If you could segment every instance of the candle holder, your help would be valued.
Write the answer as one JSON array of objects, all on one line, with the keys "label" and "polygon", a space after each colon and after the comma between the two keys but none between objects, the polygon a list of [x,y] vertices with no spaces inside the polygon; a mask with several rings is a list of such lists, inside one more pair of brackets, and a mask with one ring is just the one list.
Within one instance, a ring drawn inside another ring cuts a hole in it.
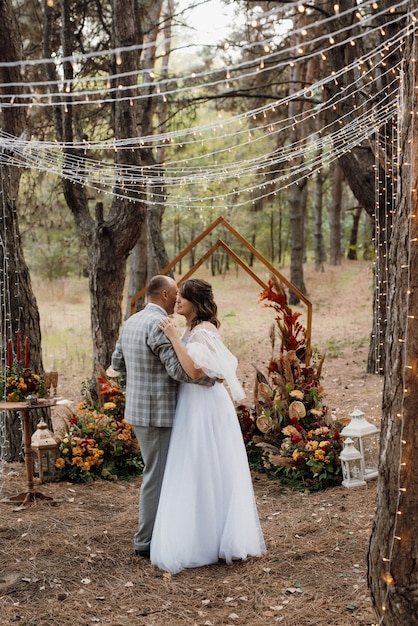
[{"label": "candle holder", "polygon": [[51,378],[51,384],[53,388],[53,395],[56,396],[57,396],[57,389],[59,376],[58,371],[52,371],[50,372]]}]

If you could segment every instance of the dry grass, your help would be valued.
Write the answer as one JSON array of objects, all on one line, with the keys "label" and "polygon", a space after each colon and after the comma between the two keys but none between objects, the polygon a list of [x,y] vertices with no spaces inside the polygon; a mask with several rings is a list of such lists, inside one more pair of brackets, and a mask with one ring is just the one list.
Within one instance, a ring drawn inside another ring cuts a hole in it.
[{"label": "dry grass", "polygon": [[[95,624],[150,626],[198,625],[202,626],[274,624],[289,626],[367,626],[374,621],[366,580],[366,555],[374,511],[375,485],[372,481],[364,488],[349,490],[341,487],[314,494],[294,493],[262,475],[254,475],[254,486],[268,554],[229,566],[221,564],[185,571],[171,578],[132,554],[132,536],[136,528],[139,478],[128,483],[98,482],[92,485],[48,484],[36,487],[59,502],[55,507],[40,503],[23,510],[4,503],[0,504],[0,623],[27,626],[85,626]],[[332,411],[345,417],[358,405],[368,417],[378,422],[382,379],[364,373],[367,354],[367,339],[371,325],[370,281],[367,264],[360,262],[326,270],[319,275],[307,268],[306,279],[314,306],[314,344],[321,348],[332,345],[334,351],[325,361],[324,384]],[[69,294],[63,284],[58,298],[47,299],[52,290],[37,293],[43,325],[45,366],[60,369],[60,393],[76,400],[82,379],[89,374],[89,308],[85,293],[73,285]],[[222,329],[227,342],[240,358],[240,376],[250,392],[253,379],[252,362],[260,366],[269,359],[268,328],[273,314],[257,305],[259,288],[240,274],[212,280],[223,319]],[[0,497],[8,497],[25,489],[25,473],[22,465],[0,466]]]}]

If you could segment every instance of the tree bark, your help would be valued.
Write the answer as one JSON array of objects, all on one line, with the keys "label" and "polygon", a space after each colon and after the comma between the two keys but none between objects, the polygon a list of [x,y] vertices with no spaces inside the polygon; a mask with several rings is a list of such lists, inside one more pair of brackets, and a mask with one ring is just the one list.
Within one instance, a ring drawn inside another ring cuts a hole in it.
[{"label": "tree bark", "polygon": [[[392,212],[387,210],[387,203],[395,197],[392,192],[393,180],[393,172],[386,166],[393,162],[391,151],[392,141],[385,144],[390,152],[380,154],[379,140],[373,144],[366,142],[344,153],[339,159],[345,178],[358,202],[374,220],[378,211],[377,223],[383,224],[382,216],[385,216],[388,233],[391,227]],[[335,108],[328,110],[328,122],[338,124],[342,118],[348,123],[357,116],[362,107],[379,107],[379,99],[385,96],[386,90],[390,88],[387,83],[391,79],[385,62],[385,69],[376,60],[376,72],[382,72],[375,80],[375,93],[370,93],[368,99],[363,100],[359,92],[355,93],[357,81],[362,79],[359,70],[346,71],[335,82],[331,82],[326,86],[330,97],[337,97],[338,103]],[[382,342],[386,335],[387,309],[386,288],[381,288],[382,282],[375,283],[374,313],[367,370],[370,373],[383,373],[385,369],[385,357],[381,350]],[[329,56],[335,71],[344,70],[354,59],[354,47],[344,44],[331,48]],[[341,0],[339,4],[340,16],[337,23],[345,30],[344,38],[351,32],[356,36],[359,27],[352,19],[352,14],[348,9],[357,5],[351,0]],[[381,38],[394,36],[400,26],[392,24],[390,8],[394,5],[388,0],[380,0],[379,10],[387,9],[379,18],[380,34]],[[387,252],[376,240],[375,253],[379,270],[379,280],[386,284],[384,273],[387,265]],[[399,52],[390,55],[388,62],[396,66],[399,62]],[[334,11],[334,2],[330,0],[325,4],[330,15]],[[338,97],[342,89],[347,94],[345,100]],[[376,185],[379,181],[379,192],[376,196]]]},{"label": "tree bark", "polygon": [[343,175],[341,168],[337,163],[334,168],[332,174],[332,198],[329,210],[330,238],[330,264],[334,266],[340,264],[342,255],[341,250],[341,215],[342,197]]},{"label": "tree bark", "polygon": [[[306,287],[304,282],[303,267],[305,249],[304,245],[306,204],[307,200],[307,177],[297,180],[291,176],[292,183],[289,188],[289,194],[288,198],[289,204],[290,238],[290,281],[301,293],[306,294]],[[308,132],[297,120],[301,121],[301,114],[303,110],[303,102],[295,98],[291,98],[289,102],[289,118],[295,121],[290,132],[290,143],[298,147],[298,155],[293,159],[292,166],[301,165],[304,160],[303,152],[304,138],[303,133]],[[290,68],[290,93],[296,94],[304,83],[306,68],[302,61],[295,61]],[[299,298],[291,291],[289,295],[289,304],[294,305],[299,304]],[[293,44],[299,43],[295,34]]]},{"label": "tree bark", "polygon": [[[142,228],[140,235],[130,254],[130,266],[127,298],[125,314],[125,320],[132,314],[131,307],[131,301],[147,282],[147,251],[148,237],[147,228]],[[145,304],[145,295],[140,298],[135,301],[135,312],[141,311]]]},{"label": "tree bark", "polygon": [[[326,255],[323,231],[323,178],[322,170],[319,170],[315,176],[315,190],[314,213],[314,243],[315,265],[315,269],[318,271],[324,271],[324,263],[326,260]],[[321,150],[318,150],[317,159],[321,160]]]},{"label": "tree bark", "polygon": [[358,239],[358,235],[360,220],[362,212],[362,207],[357,207],[352,210],[352,216],[353,220],[350,235],[349,249],[347,253],[347,259],[352,260],[357,260],[358,256],[357,253]]},{"label": "tree bark", "polygon": [[418,522],[418,434],[416,419],[418,402],[417,365],[418,343],[418,227],[417,220],[418,150],[418,132],[415,120],[417,112],[415,93],[418,85],[413,48],[412,34],[406,50],[402,99],[405,105],[401,113],[401,141],[399,153],[402,185],[391,232],[388,278],[388,318],[386,344],[386,367],[384,385],[380,461],[376,511],[368,558],[368,579],[374,606],[381,624],[387,626],[418,625],[418,536],[416,530]]},{"label": "tree bark", "polygon": [[[131,297],[135,296],[152,276],[159,273],[169,262],[162,235],[162,220],[165,208],[166,190],[163,184],[158,182],[149,185],[148,194],[148,208],[146,212],[146,225],[144,234],[138,240],[133,253],[130,258],[130,270],[128,292]],[[143,66],[146,71],[145,82],[150,85],[149,89],[150,93],[155,89],[153,74],[156,61],[156,44],[159,31],[159,20],[163,4],[162,0],[141,0],[138,5],[144,22],[143,26],[148,45],[144,55]],[[163,100],[155,111],[151,99],[142,108],[142,121],[141,126],[143,134],[152,134],[152,113],[157,114],[159,132],[163,134],[166,130],[167,108],[167,100]],[[171,46],[171,22],[174,11],[173,0],[168,0],[166,10],[163,16],[164,50],[161,61],[160,77],[162,81],[168,77],[168,68]],[[155,150],[155,158],[148,148],[143,155],[148,165],[156,163],[159,167],[155,172],[155,179],[162,178],[162,168],[165,158],[165,151],[164,146],[157,146]],[[136,301],[138,311],[144,306],[145,298]],[[130,302],[128,301],[126,314],[130,313]]]},{"label": "tree bark", "polygon": [[[96,215],[92,217],[86,190],[83,186],[65,178],[66,162],[74,153],[81,161],[83,154],[67,147],[64,152],[63,185],[65,198],[74,218],[79,236],[86,247],[88,255],[88,268],[91,305],[91,322],[93,363],[92,374],[94,374],[97,362],[105,367],[109,364],[122,320],[122,301],[126,272],[126,261],[130,251],[137,241],[144,223],[146,210],[141,198],[143,190],[138,183],[136,195],[127,200],[121,182],[116,179],[112,204],[106,216],[100,202],[96,203]],[[136,107],[132,106],[129,97],[135,95],[135,85],[128,89],[132,80],[128,73],[137,70],[139,61],[137,52],[129,50],[130,45],[141,43],[142,33],[135,0],[113,0],[113,19],[114,47],[120,50],[120,63],[115,63],[114,71],[118,72],[117,85],[125,87],[122,98],[117,96],[114,102],[114,134],[116,139],[127,139],[138,135],[138,124]],[[66,0],[61,0],[62,46],[64,57],[69,58],[73,52],[73,35],[69,4]],[[114,163],[134,167],[140,165],[145,151],[126,149],[118,149]],[[63,113],[63,138],[68,147],[74,141],[75,125],[72,108],[70,103]],[[73,72],[71,63],[67,60],[64,64],[64,77],[68,86],[72,84]],[[66,93],[66,101],[70,100],[72,94]]]},{"label": "tree bark", "polygon": [[[1,299],[2,355],[6,354],[7,339],[16,347],[16,332],[19,328],[22,337],[28,337],[30,346],[29,353],[29,368],[39,374],[43,374],[40,322],[36,299],[33,292],[28,268],[24,258],[19,230],[16,202],[22,170],[12,165],[0,165],[2,208],[2,215],[0,219],[2,246],[0,246],[1,280]],[[22,47],[18,28],[11,2],[7,0],[1,0],[0,5],[0,21],[2,32],[0,39],[0,61],[5,62],[15,62],[21,59]],[[3,455],[6,461],[15,461],[21,458],[22,435],[20,419],[17,415],[8,413],[6,417],[4,436],[4,441],[0,442]],[[24,133],[26,126],[26,116],[25,107],[3,106],[0,115],[0,124],[3,131],[14,137],[19,137]],[[0,66],[0,91],[4,82],[18,84],[21,80],[20,71],[18,65]],[[40,416],[31,411],[32,428],[35,429]],[[8,92],[12,89],[19,94],[19,87],[5,87]],[[7,361],[2,359],[1,368],[5,368]],[[11,149],[10,158],[14,157]]]}]

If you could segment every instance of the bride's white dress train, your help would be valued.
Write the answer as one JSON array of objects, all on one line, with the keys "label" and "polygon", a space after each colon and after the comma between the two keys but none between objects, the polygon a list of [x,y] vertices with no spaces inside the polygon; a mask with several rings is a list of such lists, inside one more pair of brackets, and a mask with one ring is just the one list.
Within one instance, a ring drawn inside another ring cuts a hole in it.
[{"label": "bride's white dress train", "polygon": [[[212,387],[185,383],[180,386],[177,406],[157,515],[151,543],[151,562],[163,570],[176,574],[183,569],[210,564],[222,559],[229,563],[236,559],[244,559],[250,555],[260,555],[266,551],[256,506],[247,456],[233,402],[223,383],[218,382]],[[245,395],[235,375],[236,359],[223,344],[217,332],[196,327],[187,338],[187,348],[197,366],[205,369],[206,373],[225,379],[235,400],[241,399]]]}]

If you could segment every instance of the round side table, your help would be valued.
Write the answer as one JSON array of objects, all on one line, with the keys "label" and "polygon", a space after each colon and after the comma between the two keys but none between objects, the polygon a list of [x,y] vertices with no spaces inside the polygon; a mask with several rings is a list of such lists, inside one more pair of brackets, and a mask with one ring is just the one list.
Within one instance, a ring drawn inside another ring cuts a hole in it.
[{"label": "round side table", "polygon": [[39,399],[36,403],[24,402],[10,402],[0,401],[0,411],[20,412],[22,416],[23,429],[24,456],[27,478],[27,490],[14,496],[0,500],[3,503],[16,504],[22,507],[25,507],[34,503],[39,500],[46,501],[51,504],[55,503],[52,498],[34,489],[33,456],[31,445],[30,418],[30,411],[34,409],[50,407],[56,404],[55,398]]}]

